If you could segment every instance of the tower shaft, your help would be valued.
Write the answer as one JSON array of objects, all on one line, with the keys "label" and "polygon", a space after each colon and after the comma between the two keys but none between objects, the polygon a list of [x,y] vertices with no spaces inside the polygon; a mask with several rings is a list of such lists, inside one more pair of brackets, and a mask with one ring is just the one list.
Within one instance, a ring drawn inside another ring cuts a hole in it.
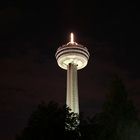
[{"label": "tower shaft", "polygon": [[66,102],[67,106],[71,109],[71,113],[72,112],[79,114],[79,107],[78,92],[78,88],[77,73],[77,65],[72,63],[70,63],[67,67],[67,91]]}]

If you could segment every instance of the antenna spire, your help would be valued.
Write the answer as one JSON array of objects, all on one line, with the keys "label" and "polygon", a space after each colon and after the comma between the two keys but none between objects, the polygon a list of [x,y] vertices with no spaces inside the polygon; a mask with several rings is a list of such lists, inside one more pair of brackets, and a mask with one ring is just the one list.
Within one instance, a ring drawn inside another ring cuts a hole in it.
[{"label": "antenna spire", "polygon": [[73,45],[74,41],[74,34],[72,32],[70,35],[70,43],[72,43]]}]

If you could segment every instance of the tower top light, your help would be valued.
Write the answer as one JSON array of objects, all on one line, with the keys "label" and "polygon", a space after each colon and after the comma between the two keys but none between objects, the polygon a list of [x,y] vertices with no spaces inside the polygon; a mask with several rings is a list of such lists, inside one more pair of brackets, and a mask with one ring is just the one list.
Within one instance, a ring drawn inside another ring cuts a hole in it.
[{"label": "tower top light", "polygon": [[74,34],[72,32],[70,35],[70,43],[72,43],[73,45],[74,41]]}]

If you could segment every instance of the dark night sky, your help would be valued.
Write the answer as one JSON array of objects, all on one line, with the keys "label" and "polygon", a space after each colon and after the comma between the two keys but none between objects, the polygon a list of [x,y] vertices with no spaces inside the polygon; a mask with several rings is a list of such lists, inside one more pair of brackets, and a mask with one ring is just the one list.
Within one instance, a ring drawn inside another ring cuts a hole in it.
[{"label": "dark night sky", "polygon": [[68,42],[69,40],[69,33],[74,32],[76,37],[76,41],[84,45],[88,48],[91,55],[87,67],[82,70],[78,71],[79,81],[79,87],[80,109],[81,111],[89,114],[93,114],[100,111],[102,104],[105,100],[105,94],[111,78],[114,73],[117,73],[122,79],[126,87],[130,99],[132,99],[137,109],[140,110],[140,75],[139,70],[140,72],[139,37],[139,10],[138,3],[133,2],[113,1],[79,1],[59,1],[59,2],[51,0],[49,3],[42,1],[22,0],[17,3],[11,0],[5,0],[4,2],[0,2],[0,140],[14,140],[15,135],[19,133],[24,128],[31,113],[41,101],[49,102],[51,99],[64,105],[65,101],[66,81],[66,72],[58,67],[55,58],[55,51],[59,46]]}]

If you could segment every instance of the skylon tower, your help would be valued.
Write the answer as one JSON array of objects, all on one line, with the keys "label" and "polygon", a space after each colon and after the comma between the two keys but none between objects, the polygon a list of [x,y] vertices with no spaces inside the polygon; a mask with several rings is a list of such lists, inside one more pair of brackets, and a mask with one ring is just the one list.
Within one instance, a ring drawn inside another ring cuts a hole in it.
[{"label": "skylon tower", "polygon": [[58,65],[63,69],[67,70],[67,86],[66,101],[66,105],[71,109],[71,113],[72,112],[79,114],[79,107],[78,90],[78,85],[77,74],[77,70],[79,70],[83,68],[87,65],[89,57],[90,56],[88,51],[87,48],[82,45],[77,43],[74,40],[74,36],[72,32],[70,35],[70,42],[69,42],[66,44],[61,46],[57,49],[56,54],[55,54]]}]

